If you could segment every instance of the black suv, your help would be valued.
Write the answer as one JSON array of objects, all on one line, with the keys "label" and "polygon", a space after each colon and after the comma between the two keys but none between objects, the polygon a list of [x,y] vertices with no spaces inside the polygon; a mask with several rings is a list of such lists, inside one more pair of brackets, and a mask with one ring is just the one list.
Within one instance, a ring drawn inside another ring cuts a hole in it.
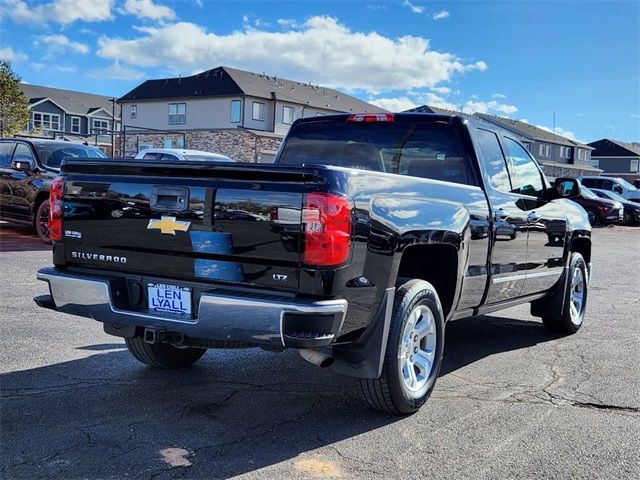
[{"label": "black suv", "polygon": [[109,158],[97,147],[60,140],[10,138],[12,139],[0,139],[0,219],[7,221],[34,226],[39,237],[46,243],[51,243],[49,236],[49,189],[51,181],[57,174],[63,158],[74,157]]}]

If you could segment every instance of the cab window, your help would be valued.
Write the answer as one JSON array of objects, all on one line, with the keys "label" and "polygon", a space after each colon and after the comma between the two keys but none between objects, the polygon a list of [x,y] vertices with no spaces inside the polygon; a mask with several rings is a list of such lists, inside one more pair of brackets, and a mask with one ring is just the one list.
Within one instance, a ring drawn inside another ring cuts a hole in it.
[{"label": "cab window", "polygon": [[16,143],[10,142],[0,142],[0,168],[9,168],[11,163],[12,154]]},{"label": "cab window", "polygon": [[512,178],[512,192],[518,194],[542,198],[544,194],[545,186],[543,182],[541,173],[537,165],[522,146],[515,141],[507,137],[504,137],[505,143],[511,163],[513,168],[514,178]]},{"label": "cab window", "polygon": [[16,147],[15,151],[13,155],[13,162],[30,162],[35,165],[35,160],[32,153],[30,149],[26,144],[18,143]]},{"label": "cab window", "polygon": [[496,190],[506,193],[510,192],[512,189],[504,155],[497,136],[495,133],[481,129],[476,129],[476,143],[488,176],[489,181]]}]

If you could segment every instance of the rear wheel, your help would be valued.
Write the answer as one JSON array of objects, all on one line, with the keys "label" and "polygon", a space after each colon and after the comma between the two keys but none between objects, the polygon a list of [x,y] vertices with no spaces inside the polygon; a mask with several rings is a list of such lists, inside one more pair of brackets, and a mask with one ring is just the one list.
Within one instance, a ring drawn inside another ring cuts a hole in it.
[{"label": "rear wheel", "polygon": [[185,368],[191,366],[201,358],[207,350],[205,349],[189,347],[183,347],[179,348],[166,343],[146,343],[141,336],[130,337],[125,339],[127,347],[132,355],[141,362],[154,367],[173,369]]},{"label": "rear wheel", "polygon": [[544,325],[550,332],[564,334],[572,334],[577,332],[581,328],[583,321],[586,308],[588,289],[588,275],[586,263],[581,254],[574,252],[571,255],[570,266],[567,273],[569,276],[564,295],[564,301],[562,305],[558,304],[558,315],[550,316],[546,316],[542,318]]},{"label": "rear wheel", "polygon": [[47,244],[51,244],[50,234],[49,230],[50,212],[50,206],[49,199],[43,200],[38,207],[34,221],[34,225],[37,233],[39,237],[43,242]]},{"label": "rear wheel", "polygon": [[408,414],[416,412],[427,400],[434,388],[441,365],[444,346],[444,317],[438,295],[432,285],[423,280],[409,280],[397,289],[382,373],[378,379],[365,379],[361,381],[363,394],[370,407],[386,412],[397,414]]}]

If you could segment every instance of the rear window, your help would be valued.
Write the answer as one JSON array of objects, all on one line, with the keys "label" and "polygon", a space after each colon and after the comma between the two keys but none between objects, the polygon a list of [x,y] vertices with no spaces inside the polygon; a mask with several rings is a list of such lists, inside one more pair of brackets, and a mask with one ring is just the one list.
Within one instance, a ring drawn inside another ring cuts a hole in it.
[{"label": "rear window", "polygon": [[62,161],[66,158],[108,158],[101,150],[92,146],[72,143],[35,143],[35,147],[38,153],[40,160],[46,165],[53,168],[59,168]]},{"label": "rear window", "polygon": [[461,145],[454,128],[445,123],[437,122],[422,122],[411,119],[404,120],[397,117],[393,123],[348,123],[343,119],[330,121],[302,123],[294,127],[290,132],[277,163],[310,165],[320,164],[391,173],[465,184],[475,184],[463,155]]}]

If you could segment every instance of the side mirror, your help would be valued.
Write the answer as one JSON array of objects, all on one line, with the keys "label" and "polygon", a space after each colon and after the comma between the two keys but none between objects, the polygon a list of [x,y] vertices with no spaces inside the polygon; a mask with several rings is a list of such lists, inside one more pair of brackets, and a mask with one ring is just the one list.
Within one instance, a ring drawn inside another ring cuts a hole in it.
[{"label": "side mirror", "polygon": [[31,171],[35,170],[35,163],[33,160],[29,159],[23,159],[19,160],[13,160],[11,164],[11,168],[21,171]]},{"label": "side mirror", "polygon": [[556,178],[554,185],[555,194],[559,197],[564,198],[568,198],[578,196],[580,193],[580,184],[577,179],[573,178]]},{"label": "side mirror", "polygon": [[614,185],[613,190],[615,193],[622,194],[623,192],[623,191],[622,187],[618,185]]}]

